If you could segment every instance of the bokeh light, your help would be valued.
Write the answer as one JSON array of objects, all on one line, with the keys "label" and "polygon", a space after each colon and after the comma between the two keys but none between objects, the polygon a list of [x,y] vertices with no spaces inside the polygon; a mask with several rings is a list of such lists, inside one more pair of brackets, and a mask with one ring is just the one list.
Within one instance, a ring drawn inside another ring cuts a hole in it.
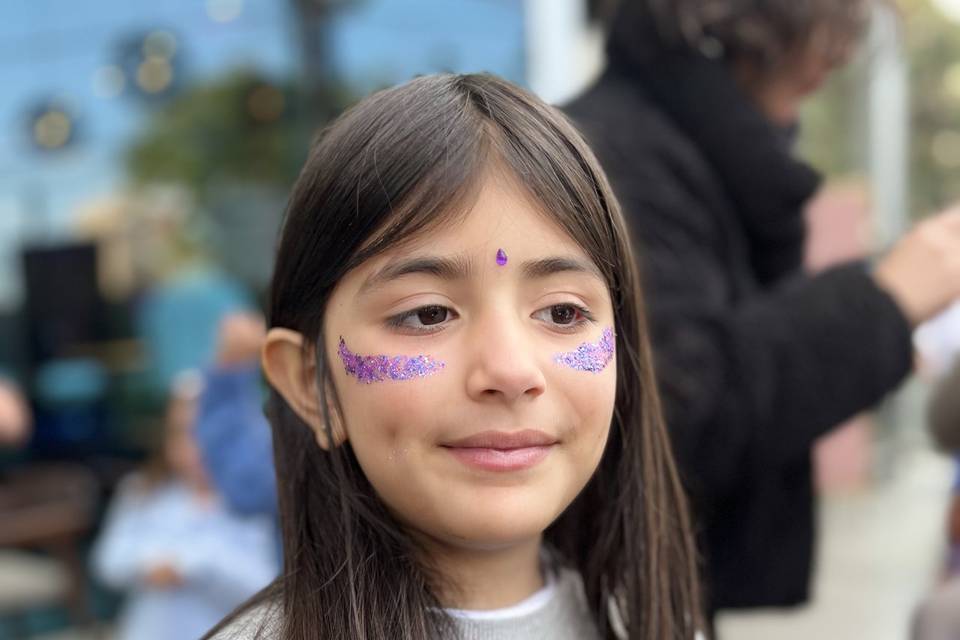
[{"label": "bokeh light", "polygon": [[166,59],[154,57],[150,57],[143,61],[138,68],[137,73],[137,84],[143,91],[149,94],[154,94],[162,92],[170,86],[173,79],[173,70],[170,64]]},{"label": "bokeh light", "polygon": [[960,106],[960,61],[949,66],[943,77],[943,89],[946,96]]},{"label": "bokeh light", "polygon": [[935,161],[942,167],[948,169],[953,169],[960,168],[960,131],[948,129],[939,132],[934,136],[931,147],[931,152]]},{"label": "bokeh light", "polygon": [[206,5],[206,11],[211,20],[221,23],[229,22],[238,18],[241,14],[243,10],[243,0],[207,0]]},{"label": "bokeh light", "polygon": [[956,22],[960,22],[960,0],[933,0],[932,3],[945,17]]},{"label": "bokeh light", "polygon": [[168,31],[154,31],[145,36],[142,50],[145,58],[159,58],[169,60],[173,57],[176,52],[177,46],[177,40],[175,36]]},{"label": "bokeh light", "polygon": [[42,148],[51,150],[62,148],[70,141],[73,130],[72,118],[64,110],[54,107],[50,107],[39,113],[33,121],[33,137],[36,144]]}]

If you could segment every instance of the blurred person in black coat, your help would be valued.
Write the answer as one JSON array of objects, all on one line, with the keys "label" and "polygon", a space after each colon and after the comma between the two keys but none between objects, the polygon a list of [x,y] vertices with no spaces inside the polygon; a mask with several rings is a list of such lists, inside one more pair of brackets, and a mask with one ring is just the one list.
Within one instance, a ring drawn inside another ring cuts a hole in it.
[{"label": "blurred person in black coat", "polygon": [[676,451],[699,529],[707,596],[711,609],[796,605],[808,599],[813,554],[814,520],[811,450],[815,440],[849,417],[877,403],[906,377],[912,365],[911,329],[960,296],[960,211],[947,212],[922,223],[874,265],[847,263],[811,277],[802,273],[805,233],[802,209],[820,185],[818,174],[791,154],[798,107],[854,49],[874,4],[873,0],[673,0],[632,0],[621,5],[608,40],[608,68],[596,83],[565,109],[586,134],[606,170],[634,232],[648,294],[659,380]]}]

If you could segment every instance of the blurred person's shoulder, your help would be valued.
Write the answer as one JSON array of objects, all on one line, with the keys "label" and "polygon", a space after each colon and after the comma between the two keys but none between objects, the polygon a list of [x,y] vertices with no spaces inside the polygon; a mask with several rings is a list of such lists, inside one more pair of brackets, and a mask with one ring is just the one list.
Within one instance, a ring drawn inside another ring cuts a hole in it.
[{"label": "blurred person's shoulder", "polygon": [[275,640],[280,638],[282,626],[282,608],[278,600],[268,600],[257,604],[242,611],[215,633],[209,636],[209,640]]},{"label": "blurred person's shoulder", "polygon": [[562,108],[587,138],[591,146],[602,148],[596,151],[615,150],[622,152],[634,162],[645,155],[658,155],[675,153],[684,138],[676,126],[647,94],[641,83],[631,78],[627,73],[614,69],[607,69],[592,85]]}]

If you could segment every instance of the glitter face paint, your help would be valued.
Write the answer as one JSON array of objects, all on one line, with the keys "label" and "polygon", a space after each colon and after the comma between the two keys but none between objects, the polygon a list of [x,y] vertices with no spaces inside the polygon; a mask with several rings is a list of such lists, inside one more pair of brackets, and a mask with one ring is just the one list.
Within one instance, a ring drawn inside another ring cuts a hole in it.
[{"label": "glitter face paint", "polygon": [[500,266],[506,266],[508,258],[504,250],[502,248],[498,250],[496,256],[496,263]]},{"label": "glitter face paint", "polygon": [[385,355],[363,356],[352,353],[347,347],[342,336],[339,343],[338,354],[348,375],[356,377],[360,383],[368,384],[390,380],[399,381],[425,377],[434,374],[443,368],[445,364],[426,355],[406,356],[389,356]]},{"label": "glitter face paint", "polygon": [[599,341],[595,343],[583,343],[574,351],[556,354],[554,358],[555,362],[579,371],[598,373],[603,370],[612,359],[615,352],[615,334],[611,328],[605,328]]}]

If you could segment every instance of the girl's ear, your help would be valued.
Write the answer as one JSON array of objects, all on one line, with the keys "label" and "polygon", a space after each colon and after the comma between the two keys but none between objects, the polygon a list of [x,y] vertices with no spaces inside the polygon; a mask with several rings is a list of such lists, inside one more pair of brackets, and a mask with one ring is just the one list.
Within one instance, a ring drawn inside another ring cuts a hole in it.
[{"label": "girl's ear", "polygon": [[[319,403],[319,392],[317,386],[316,356],[314,351],[303,351],[304,338],[301,333],[285,328],[272,328],[267,333],[261,354],[262,367],[270,383],[283,397],[287,403],[314,432],[318,444],[327,451],[331,448]],[[332,388],[327,388],[328,410],[332,423],[331,428],[334,438],[333,446],[337,446],[346,440],[346,434],[340,414],[332,400]]]}]

